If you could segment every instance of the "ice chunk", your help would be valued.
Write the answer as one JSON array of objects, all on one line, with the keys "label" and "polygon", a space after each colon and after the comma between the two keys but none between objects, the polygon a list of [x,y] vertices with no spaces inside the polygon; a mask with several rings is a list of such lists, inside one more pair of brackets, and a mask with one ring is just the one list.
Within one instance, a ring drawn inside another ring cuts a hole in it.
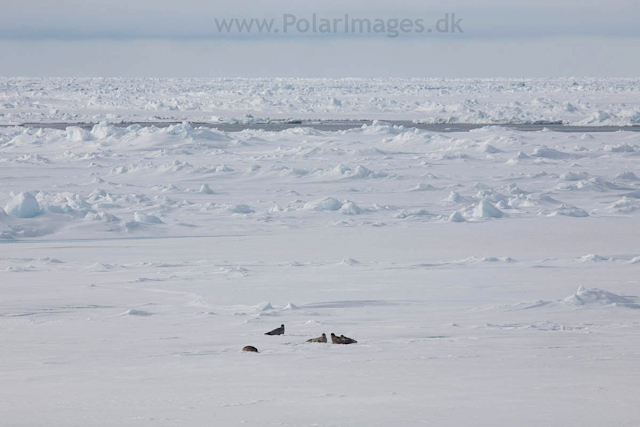
[{"label": "ice chunk", "polygon": [[90,132],[86,130],[76,126],[71,126],[66,128],[66,137],[68,141],[75,142],[83,142],[92,140],[92,136]]},{"label": "ice chunk", "polygon": [[10,201],[4,208],[5,212],[9,215],[21,218],[32,218],[41,214],[42,212],[38,203],[34,196],[27,192],[21,192]]}]

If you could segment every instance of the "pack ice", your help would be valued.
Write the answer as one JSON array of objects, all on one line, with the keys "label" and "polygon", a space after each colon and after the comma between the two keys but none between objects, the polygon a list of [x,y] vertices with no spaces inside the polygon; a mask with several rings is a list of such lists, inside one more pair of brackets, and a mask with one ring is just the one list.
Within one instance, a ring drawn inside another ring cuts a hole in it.
[{"label": "pack ice", "polygon": [[[116,127],[106,122],[91,128],[0,127],[0,381],[0,409],[5,426],[203,425],[436,426],[633,426],[640,414],[637,403],[640,349],[639,290],[640,242],[640,134],[629,132],[601,133],[520,132],[492,125],[471,132],[435,133],[381,123],[338,133],[298,128],[275,132],[250,129],[233,133],[183,124],[167,127]],[[425,117],[428,111],[452,111],[455,97],[462,96],[457,115],[499,104],[506,90],[528,97],[553,87],[559,92],[508,107],[518,116],[573,117],[579,121],[594,108],[604,109],[608,96],[585,96],[602,90],[629,103],[610,107],[610,122],[636,107],[636,80],[525,81],[525,90],[508,82],[406,81],[392,92],[389,81],[315,81],[313,92],[295,80],[176,81],[174,90],[167,81],[122,80],[122,90],[113,91],[113,80],[57,80],[3,79],[41,97],[28,98],[3,91],[4,102],[14,105],[11,120],[64,118],[66,106],[47,113],[65,97],[82,118],[102,115],[100,108],[123,105],[122,118],[143,107],[173,117],[215,109],[241,109],[253,98],[273,106],[282,94],[291,94],[291,105],[281,100],[280,111],[319,112],[330,97],[342,98],[335,113],[373,111],[399,113],[410,106]],[[357,344],[346,346],[305,342],[324,333],[357,338]],[[264,333],[285,324],[287,334],[267,337]],[[91,110],[78,107],[100,88]],[[488,94],[474,102],[464,101],[481,88]],[[247,346],[258,348],[260,353],[241,351]],[[34,108],[36,98],[47,108]]]}]

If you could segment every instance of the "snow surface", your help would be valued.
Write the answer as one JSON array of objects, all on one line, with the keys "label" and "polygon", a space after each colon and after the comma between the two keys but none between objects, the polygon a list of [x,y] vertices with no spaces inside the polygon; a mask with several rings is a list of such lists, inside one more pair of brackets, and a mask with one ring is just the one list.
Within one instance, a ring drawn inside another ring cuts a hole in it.
[{"label": "snow surface", "polygon": [[[182,120],[210,122],[252,123],[274,119],[387,119],[414,120],[431,123],[478,123],[483,124],[557,122],[579,125],[640,125],[640,78],[603,79],[599,78],[519,79],[372,79],[227,78],[207,79],[105,78],[0,78],[0,124],[17,124],[25,122],[72,122]],[[67,130],[70,141],[85,141],[99,136],[95,132],[90,134],[77,127]],[[500,148],[491,143],[478,148],[490,154]]]},{"label": "snow surface", "polygon": [[[344,132],[323,132],[307,128],[273,132],[254,130],[228,133],[181,124],[163,129],[135,126],[122,129],[103,123],[88,131],[9,127],[0,130],[0,207],[0,262],[0,410],[3,426],[271,425],[288,426],[635,426],[640,416],[640,297],[640,226],[640,134],[627,132],[587,135],[544,131],[528,133],[490,126],[472,132],[440,134],[379,123]],[[49,108],[69,80],[47,80],[38,99]],[[309,344],[305,340],[334,332],[358,340],[356,345]],[[285,336],[263,335],[282,324],[286,326]],[[105,106],[117,90],[112,89],[94,103]],[[122,99],[136,99],[123,80]],[[80,92],[69,97],[73,106],[87,95]],[[241,352],[247,344],[259,348],[259,353]],[[29,79],[14,79],[12,84],[35,84]]]}]

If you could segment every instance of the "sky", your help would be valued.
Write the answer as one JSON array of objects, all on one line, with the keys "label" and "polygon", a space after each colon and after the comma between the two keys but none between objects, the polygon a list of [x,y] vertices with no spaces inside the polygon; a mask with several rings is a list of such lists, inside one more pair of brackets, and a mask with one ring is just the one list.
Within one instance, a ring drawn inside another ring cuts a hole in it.
[{"label": "sky", "polygon": [[[324,1],[190,0],[91,0],[28,0],[3,5],[0,17],[0,76],[235,77],[568,77],[572,76],[621,77],[637,76],[640,68],[640,0],[556,0],[523,1],[489,0],[484,1],[378,0]],[[238,32],[233,19],[271,23],[271,31]],[[379,25],[376,31],[357,32],[358,24],[368,29],[365,23],[353,24],[346,32],[343,24],[345,16]],[[230,24],[234,30],[226,33],[222,20]],[[398,29],[401,22],[406,24],[404,33]],[[314,15],[316,20],[316,33],[312,29]],[[440,32],[445,29],[445,16],[450,31]],[[330,26],[318,29],[322,22]]]}]

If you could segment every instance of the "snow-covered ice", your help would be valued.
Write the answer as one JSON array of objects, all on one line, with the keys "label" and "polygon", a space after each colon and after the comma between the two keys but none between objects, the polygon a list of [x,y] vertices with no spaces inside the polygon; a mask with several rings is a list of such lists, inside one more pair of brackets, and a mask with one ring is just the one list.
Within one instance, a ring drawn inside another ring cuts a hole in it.
[{"label": "snow-covered ice", "polygon": [[[493,126],[468,132],[436,133],[379,123],[338,133],[305,129],[223,132],[184,124],[164,128],[100,124],[90,131],[10,127],[0,129],[0,383],[0,412],[5,426],[261,425],[374,426],[404,425],[463,426],[629,426],[637,424],[640,350],[640,245],[640,155],[640,133],[601,133],[521,132]],[[169,88],[160,83],[137,95],[125,83],[118,95],[108,91],[88,106],[80,89],[70,97],[70,106],[85,105],[76,119],[102,116],[113,102],[138,108],[165,108],[168,116],[204,100],[195,93],[168,101]],[[637,98],[637,87],[623,81],[579,80],[556,83],[567,91],[534,102],[541,110],[514,105],[521,113],[546,111],[551,118],[586,112],[607,98],[578,98],[607,84],[620,99]],[[10,81],[35,95],[31,98],[3,90],[15,110],[13,118],[64,119],[48,111],[61,99],[66,80],[47,80],[40,90],[29,78]],[[288,90],[283,82],[231,81],[270,107]],[[318,93],[298,87],[294,106],[281,102],[286,115],[325,96],[329,104],[330,81],[317,81]],[[305,343],[323,333],[350,336],[359,342],[348,346]],[[367,102],[382,111],[403,112],[406,105],[380,97]],[[462,83],[441,97],[479,109],[487,100],[466,104]],[[355,108],[356,83],[333,109]],[[244,108],[230,89],[216,107]],[[287,328],[284,336],[263,335],[283,323]],[[202,91],[204,81],[176,82]],[[609,117],[624,115],[615,105]],[[533,91],[542,81],[526,81]],[[250,344],[260,353],[242,352]],[[425,101],[423,118],[433,106]],[[478,81],[496,90],[496,82]],[[91,81],[73,80],[79,88]],[[562,104],[570,97],[574,110]],[[630,99],[624,111],[636,108]]]}]

